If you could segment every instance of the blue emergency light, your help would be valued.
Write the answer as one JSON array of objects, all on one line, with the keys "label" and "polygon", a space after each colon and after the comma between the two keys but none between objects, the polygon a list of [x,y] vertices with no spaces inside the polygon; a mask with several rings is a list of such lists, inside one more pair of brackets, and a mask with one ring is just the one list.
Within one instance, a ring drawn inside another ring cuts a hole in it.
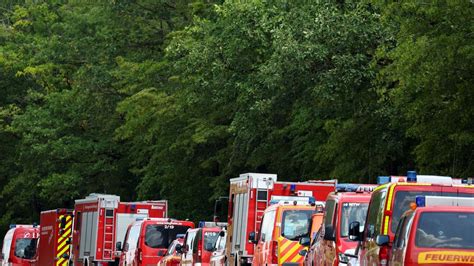
[{"label": "blue emergency light", "polygon": [[10,224],[9,227],[11,229],[16,228],[16,224]]},{"label": "blue emergency light", "polygon": [[407,182],[416,182],[417,180],[417,175],[416,171],[407,171]]},{"label": "blue emergency light", "polygon": [[381,185],[384,184],[389,183],[391,181],[391,177],[389,176],[378,176],[377,179],[377,184]]},{"label": "blue emergency light", "polygon": [[358,191],[359,188],[362,187],[360,184],[344,183],[343,183],[339,183],[338,185],[337,183],[336,190],[338,192],[354,192]]},{"label": "blue emergency light", "polygon": [[415,200],[417,207],[425,207],[426,205],[426,197],[424,196],[416,196],[416,200]]},{"label": "blue emergency light", "polygon": [[295,192],[296,190],[296,185],[295,184],[291,184],[290,186],[290,190],[291,192]]}]

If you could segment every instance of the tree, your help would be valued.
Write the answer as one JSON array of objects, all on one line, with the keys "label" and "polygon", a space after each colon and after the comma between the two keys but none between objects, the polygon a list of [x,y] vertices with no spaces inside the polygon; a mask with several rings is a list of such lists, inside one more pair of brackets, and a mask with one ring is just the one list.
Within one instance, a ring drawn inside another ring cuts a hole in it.
[{"label": "tree", "polygon": [[379,4],[383,14],[383,19],[395,25],[395,36],[392,42],[380,47],[378,60],[385,63],[379,77],[382,83],[381,93],[389,98],[396,110],[404,119],[399,123],[404,129],[406,136],[415,142],[411,150],[416,160],[416,165],[421,171],[463,177],[471,175],[474,169],[472,162],[474,158],[474,124],[470,121],[474,118],[473,66],[473,23],[466,23],[474,14],[474,7],[470,1],[438,1],[428,4],[420,2]]}]

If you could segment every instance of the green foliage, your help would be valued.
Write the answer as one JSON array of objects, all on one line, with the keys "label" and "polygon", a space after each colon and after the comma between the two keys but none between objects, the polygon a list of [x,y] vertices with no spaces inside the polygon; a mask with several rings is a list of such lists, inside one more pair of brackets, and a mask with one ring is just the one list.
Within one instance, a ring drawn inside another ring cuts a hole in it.
[{"label": "green foliage", "polygon": [[379,58],[393,62],[382,69],[381,78],[386,85],[382,88],[393,102],[394,106],[404,118],[403,125],[406,129],[406,135],[416,141],[413,151],[418,167],[424,172],[436,172],[447,175],[460,176],[472,175],[474,154],[474,96],[473,84],[474,48],[473,23],[465,23],[474,16],[474,5],[468,1],[437,1],[431,4],[419,2],[386,5],[384,14],[385,19],[394,21],[400,29],[396,34],[396,46],[382,47]]},{"label": "green foliage", "polygon": [[46,209],[73,206],[74,200],[92,192],[119,194],[124,200],[147,199],[169,199],[170,215],[180,218],[210,219],[214,199],[227,193],[228,179],[244,172],[276,172],[282,180],[299,180],[337,178],[342,182],[373,182],[378,174],[402,174],[408,169],[464,177],[473,173],[474,130],[472,121],[474,112],[472,23],[465,23],[473,17],[473,5],[468,1],[448,1],[396,3],[369,0],[359,4],[352,1],[245,1],[119,0],[108,3],[101,2],[84,4],[76,1],[3,1],[0,5],[0,226],[5,229],[8,223],[37,221],[39,212]]}]

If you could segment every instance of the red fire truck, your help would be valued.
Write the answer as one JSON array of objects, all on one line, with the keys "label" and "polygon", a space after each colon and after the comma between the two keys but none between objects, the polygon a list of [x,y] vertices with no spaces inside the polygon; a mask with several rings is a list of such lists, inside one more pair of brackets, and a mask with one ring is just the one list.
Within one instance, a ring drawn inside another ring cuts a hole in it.
[{"label": "red fire truck", "polygon": [[72,232],[73,214],[73,210],[61,209],[55,209],[57,210],[42,211],[40,218],[40,237],[38,249],[38,265],[40,266],[44,265],[67,266],[69,262],[70,254]]},{"label": "red fire truck", "polygon": [[3,242],[0,259],[0,266],[27,266],[34,265],[37,261],[37,246],[39,230],[38,226],[34,225],[19,225],[11,224],[10,229],[6,234],[3,240]]},{"label": "red fire truck", "polygon": [[125,234],[127,229],[130,224],[138,219],[153,218],[167,218],[167,201],[124,202],[120,202],[120,197],[115,195],[95,194],[90,194],[87,198],[75,201],[75,209],[73,239],[72,260],[75,266],[104,265],[118,263],[120,256],[120,252],[116,247],[116,243],[124,240]]},{"label": "red fire truck", "polygon": [[230,179],[230,187],[228,217],[228,224],[226,250],[226,255],[229,260],[229,265],[251,265],[254,252],[254,244],[248,240],[250,233],[259,231],[263,213],[272,200],[281,201],[286,196],[295,196],[311,198],[316,201],[325,201],[328,194],[336,190],[337,180],[319,181],[295,182],[278,182],[276,174],[245,173],[236,178]]}]

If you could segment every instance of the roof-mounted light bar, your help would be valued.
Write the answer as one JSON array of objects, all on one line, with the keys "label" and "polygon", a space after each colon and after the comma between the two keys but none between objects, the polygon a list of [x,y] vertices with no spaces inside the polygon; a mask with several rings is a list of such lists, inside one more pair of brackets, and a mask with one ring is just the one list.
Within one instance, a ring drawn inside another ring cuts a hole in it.
[{"label": "roof-mounted light bar", "polygon": [[270,205],[278,204],[285,205],[314,205],[316,201],[314,197],[308,196],[272,196],[270,201]]},{"label": "roof-mounted light bar", "polygon": [[435,206],[455,206],[474,207],[474,198],[472,197],[459,197],[437,196],[416,196],[416,206],[418,207]]},{"label": "roof-mounted light bar", "polygon": [[198,225],[199,228],[203,228],[218,227],[224,228],[228,226],[228,224],[224,222],[218,222],[204,221],[200,221]]},{"label": "roof-mounted light bar", "polygon": [[379,185],[392,182],[392,183],[401,182],[424,183],[445,184],[450,185],[455,183],[455,182],[452,177],[447,176],[425,175],[417,175],[416,171],[408,171],[406,176],[381,176],[377,177],[377,184],[380,184]]}]

